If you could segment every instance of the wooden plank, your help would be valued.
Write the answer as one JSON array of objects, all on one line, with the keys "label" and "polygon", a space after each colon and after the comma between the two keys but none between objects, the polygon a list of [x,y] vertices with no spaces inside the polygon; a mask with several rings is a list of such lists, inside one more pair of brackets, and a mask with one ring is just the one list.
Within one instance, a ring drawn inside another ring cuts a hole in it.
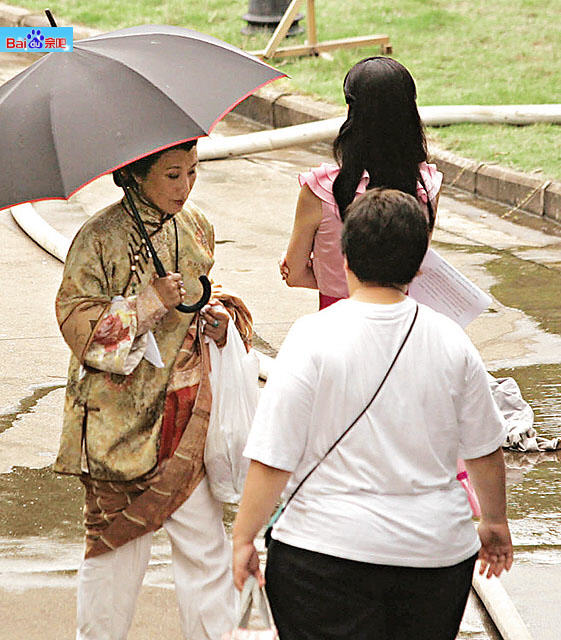
[{"label": "wooden plank", "polygon": [[306,15],[307,33],[307,39],[306,44],[313,46],[317,43],[317,31],[315,15],[315,5],[314,0],[307,0],[307,11]]},{"label": "wooden plank", "polygon": [[266,58],[270,58],[274,56],[280,42],[284,39],[294,20],[303,1],[304,0],[292,0],[286,11],[270,39],[263,52],[262,57]]},{"label": "wooden plank", "polygon": [[[307,44],[279,48],[274,52],[273,57],[301,56],[310,55],[342,48],[362,47],[376,45],[384,47],[390,46],[389,36],[385,35],[374,35],[321,42],[311,46]],[[266,51],[255,51],[251,54],[262,58],[266,57]]]},{"label": "wooden plank", "polygon": [[320,42],[317,46],[319,51],[326,51],[338,48],[348,48],[375,45],[385,45],[390,43],[389,36],[385,35],[371,35],[367,36],[364,36],[327,41]]}]

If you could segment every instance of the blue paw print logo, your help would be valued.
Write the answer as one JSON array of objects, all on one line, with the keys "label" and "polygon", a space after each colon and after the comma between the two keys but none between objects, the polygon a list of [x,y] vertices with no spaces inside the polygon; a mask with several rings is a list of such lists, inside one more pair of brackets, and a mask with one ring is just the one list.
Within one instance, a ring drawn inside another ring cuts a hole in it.
[{"label": "blue paw print logo", "polygon": [[43,36],[38,28],[37,30],[33,29],[30,33],[27,34],[27,45],[28,49],[42,49],[44,45],[44,41],[45,39],[44,34]]}]

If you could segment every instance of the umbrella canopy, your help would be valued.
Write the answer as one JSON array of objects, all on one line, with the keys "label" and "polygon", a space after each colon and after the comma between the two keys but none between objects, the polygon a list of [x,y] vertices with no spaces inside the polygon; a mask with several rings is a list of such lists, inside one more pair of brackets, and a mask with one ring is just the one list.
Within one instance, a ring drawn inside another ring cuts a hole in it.
[{"label": "umbrella canopy", "polygon": [[133,160],[174,143],[207,135],[222,117],[258,88],[284,75],[246,52],[212,37],[181,27],[149,25],[125,29],[75,42],[73,52],[50,53],[0,87],[0,209],[20,203],[44,199],[67,198],[91,180]]}]

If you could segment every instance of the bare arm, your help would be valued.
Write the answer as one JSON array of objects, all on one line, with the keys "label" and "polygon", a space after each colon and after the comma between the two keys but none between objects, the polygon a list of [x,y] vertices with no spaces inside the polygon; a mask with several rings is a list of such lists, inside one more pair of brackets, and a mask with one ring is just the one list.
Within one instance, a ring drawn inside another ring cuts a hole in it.
[{"label": "bare arm", "polygon": [[296,209],[292,233],[286,255],[281,266],[281,271],[288,285],[292,287],[303,287],[317,289],[317,283],[310,262],[315,234],[321,222],[322,214],[322,207],[321,200],[305,184],[301,189]]},{"label": "bare arm", "polygon": [[264,579],[259,569],[259,562],[257,552],[254,545],[254,540],[262,526],[266,523],[276,505],[285,486],[291,474],[286,471],[270,467],[259,462],[252,460],[250,464],[238,513],[233,527],[233,569],[235,586],[241,590],[248,576],[252,574],[257,577],[261,585],[265,584]]},{"label": "bare arm", "polygon": [[494,575],[499,576],[504,569],[508,570],[512,567],[513,557],[512,544],[506,514],[505,468],[502,448],[488,455],[478,458],[465,460],[466,467],[476,491],[481,507],[481,520],[478,531],[482,546],[478,556],[481,561],[480,573],[483,574],[487,569],[487,577]]}]

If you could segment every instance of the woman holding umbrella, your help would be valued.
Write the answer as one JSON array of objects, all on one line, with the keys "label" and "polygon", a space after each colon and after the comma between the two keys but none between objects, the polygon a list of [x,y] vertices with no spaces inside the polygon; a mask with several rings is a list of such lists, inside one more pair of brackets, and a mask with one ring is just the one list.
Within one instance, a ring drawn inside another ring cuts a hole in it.
[{"label": "woman holding umbrella", "polygon": [[[79,574],[77,639],[125,639],[133,617],[135,603],[150,556],[151,533],[163,525],[171,539],[175,582],[184,636],[192,640],[213,640],[233,626],[234,598],[229,568],[230,552],[223,527],[221,505],[211,496],[205,475],[203,457],[211,398],[208,376],[208,348],[203,337],[214,339],[220,347],[225,343],[230,310],[246,343],[251,339],[251,316],[240,299],[224,295],[211,301],[198,314],[177,312],[178,303],[199,299],[199,275],[208,273],[213,263],[214,236],[212,226],[188,198],[196,178],[197,154],[194,140],[149,155],[114,172],[115,182],[129,190],[129,200],[125,199],[96,214],[79,230],[70,249],[56,303],[57,317],[64,337],[72,351],[65,404],[64,425],[55,471],[80,475],[86,489],[85,511],[86,553]],[[158,278],[151,261],[155,249],[168,274]],[[130,207],[134,205],[150,238],[144,237]]]}]

